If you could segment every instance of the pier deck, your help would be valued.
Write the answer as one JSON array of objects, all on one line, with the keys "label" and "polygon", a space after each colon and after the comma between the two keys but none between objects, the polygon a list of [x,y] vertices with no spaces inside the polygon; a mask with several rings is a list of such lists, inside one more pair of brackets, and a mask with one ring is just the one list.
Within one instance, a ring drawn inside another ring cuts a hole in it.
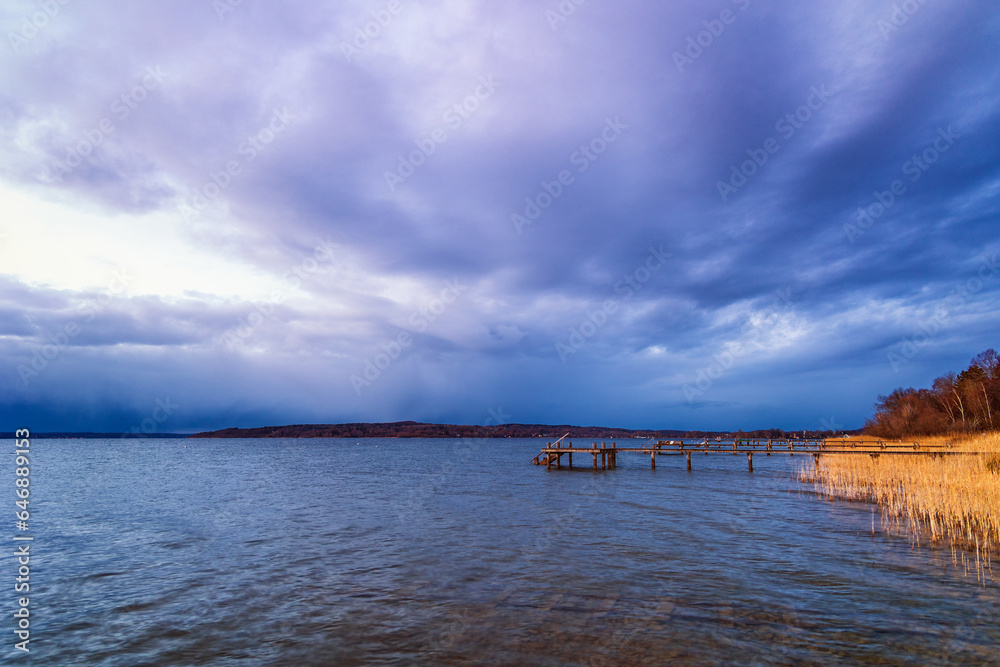
[{"label": "pier deck", "polygon": [[873,457],[886,455],[927,456],[935,457],[981,455],[986,453],[954,450],[950,443],[929,445],[914,441],[893,441],[877,439],[824,440],[789,439],[707,439],[697,443],[686,443],[675,440],[661,440],[638,447],[619,447],[615,441],[610,444],[593,442],[590,447],[574,447],[572,442],[560,443],[561,439],[553,443],[549,442],[532,460],[533,464],[559,469],[563,468],[563,456],[566,456],[566,467],[573,469],[573,454],[592,457],[592,469],[616,469],[619,453],[649,455],[651,468],[655,469],[657,456],[685,456],[688,471],[692,469],[692,454],[746,454],[749,472],[753,472],[753,454],[813,455],[817,460],[824,455],[852,455],[867,454]]}]

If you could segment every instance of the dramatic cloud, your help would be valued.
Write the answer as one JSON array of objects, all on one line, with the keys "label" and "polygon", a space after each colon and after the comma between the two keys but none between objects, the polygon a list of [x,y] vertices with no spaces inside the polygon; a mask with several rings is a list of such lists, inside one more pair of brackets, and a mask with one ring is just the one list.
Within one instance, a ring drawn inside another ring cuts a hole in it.
[{"label": "dramatic cloud", "polygon": [[309,421],[443,420],[482,424],[499,405],[512,421],[690,428],[859,427],[876,395],[900,385],[924,385],[987,347],[998,346],[1000,160],[1000,11],[986,3],[691,1],[669,3],[392,1],[350,2],[183,0],[166,4],[20,0],[6,3],[0,17],[5,42],[0,71],[0,428],[129,430],[165,400],[177,406],[157,428],[165,431]]}]

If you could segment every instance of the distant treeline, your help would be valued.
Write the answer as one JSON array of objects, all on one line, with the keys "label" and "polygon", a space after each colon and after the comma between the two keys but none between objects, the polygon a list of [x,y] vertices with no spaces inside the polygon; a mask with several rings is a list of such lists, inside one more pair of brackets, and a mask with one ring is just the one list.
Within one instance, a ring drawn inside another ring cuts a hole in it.
[{"label": "distant treeline", "polygon": [[997,411],[1000,407],[1000,356],[991,348],[974,357],[967,369],[957,374],[952,372],[935,379],[930,389],[899,388],[888,395],[880,395],[875,406],[875,415],[865,423],[864,432],[881,437],[894,438],[910,435],[929,435],[960,431],[978,431],[998,428]]},{"label": "distant treeline", "polygon": [[528,424],[509,424],[489,426],[437,424],[404,421],[389,423],[358,423],[327,425],[294,425],[252,428],[232,428],[195,434],[191,438],[456,438],[558,438],[568,433],[570,438],[600,438],[605,439],[646,438],[668,439],[675,438],[731,437],[770,438],[801,437],[813,438],[833,436],[833,431],[805,431],[787,432],[781,429],[770,429],[753,431],[721,432],[670,430],[629,429],[587,426]]},{"label": "distant treeline", "polygon": [[[170,439],[187,438],[187,434],[167,433],[135,434],[87,432],[37,432],[31,431],[31,437],[35,439],[107,439],[140,438]],[[0,432],[0,438],[14,438],[14,432],[6,433]]]}]

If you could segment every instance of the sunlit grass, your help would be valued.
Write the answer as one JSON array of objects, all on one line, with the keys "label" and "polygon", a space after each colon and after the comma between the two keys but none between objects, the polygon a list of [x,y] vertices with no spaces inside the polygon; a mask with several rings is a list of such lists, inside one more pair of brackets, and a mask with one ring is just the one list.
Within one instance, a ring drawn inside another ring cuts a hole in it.
[{"label": "sunlit grass", "polygon": [[1000,431],[969,436],[919,438],[921,445],[953,443],[952,450],[989,452],[982,456],[907,456],[831,455],[821,457],[815,468],[803,471],[803,478],[817,484],[828,497],[875,502],[887,523],[907,530],[915,541],[929,537],[932,542],[946,543],[956,548],[975,550],[978,570],[989,567],[990,558],[999,551],[1000,543]]}]

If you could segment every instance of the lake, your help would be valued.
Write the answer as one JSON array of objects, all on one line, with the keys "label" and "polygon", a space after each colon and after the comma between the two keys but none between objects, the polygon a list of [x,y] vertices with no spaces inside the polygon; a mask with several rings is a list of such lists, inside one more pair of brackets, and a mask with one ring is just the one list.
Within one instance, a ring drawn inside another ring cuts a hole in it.
[{"label": "lake", "polygon": [[884,532],[868,504],[824,501],[796,476],[809,457],[755,456],[751,475],[744,456],[694,454],[691,473],[681,457],[661,457],[654,471],[645,456],[620,454],[617,470],[548,470],[530,463],[544,440],[157,439],[153,440],[37,440],[32,442],[32,652],[18,662],[43,665],[387,665],[431,664],[590,665],[665,664],[1000,664],[1000,589],[955,566],[950,548],[912,547],[908,538]]}]

